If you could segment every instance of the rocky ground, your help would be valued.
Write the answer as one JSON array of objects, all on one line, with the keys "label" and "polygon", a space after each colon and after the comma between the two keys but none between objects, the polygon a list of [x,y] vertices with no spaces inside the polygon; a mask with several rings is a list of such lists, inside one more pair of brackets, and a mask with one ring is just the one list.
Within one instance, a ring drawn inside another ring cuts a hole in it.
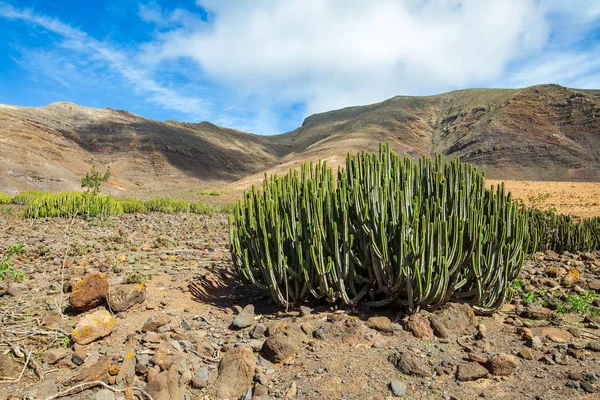
[{"label": "rocky ground", "polygon": [[[398,397],[408,399],[597,399],[600,395],[600,320],[596,315],[600,304],[596,294],[600,289],[600,253],[568,254],[540,253],[528,261],[519,281],[515,282],[513,302],[491,316],[475,316],[468,306],[455,303],[433,313],[424,312],[408,317],[395,308],[350,310],[333,304],[315,303],[287,311],[275,308],[264,294],[241,284],[231,275],[225,215],[124,215],[104,221],[60,220],[22,221],[3,208],[0,218],[0,254],[5,254],[13,244],[23,244],[23,252],[13,255],[7,279],[0,283],[0,399],[148,399],[163,400],[227,398],[353,399]],[[20,284],[18,271],[26,274]]]}]

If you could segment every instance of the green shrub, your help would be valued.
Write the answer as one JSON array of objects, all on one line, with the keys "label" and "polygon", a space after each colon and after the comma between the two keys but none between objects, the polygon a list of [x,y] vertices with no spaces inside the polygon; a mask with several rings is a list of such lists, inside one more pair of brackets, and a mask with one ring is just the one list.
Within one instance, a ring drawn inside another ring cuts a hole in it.
[{"label": "green shrub", "polygon": [[182,200],[166,197],[158,198],[146,201],[145,204],[148,211],[153,212],[173,213],[184,212],[190,212],[190,203]]},{"label": "green shrub", "polygon": [[219,196],[223,193],[220,191],[216,190],[202,189],[204,190],[199,190],[198,194],[204,196]]},{"label": "green shrub", "polygon": [[434,160],[423,158],[417,162],[399,157],[383,145],[378,154],[362,153],[347,157],[345,169],[339,169],[335,180],[333,171],[324,162],[304,164],[300,172],[293,170],[283,177],[275,176],[264,180],[262,193],[253,188],[235,207],[234,215],[230,217],[230,247],[235,268],[241,278],[269,292],[278,304],[287,306],[300,303],[309,297],[339,300],[352,306],[359,302],[376,307],[399,301],[411,313],[423,308],[435,309],[451,299],[467,302],[479,313],[490,313],[501,307],[510,294],[509,285],[520,272],[530,240],[535,241],[535,232],[528,232],[528,215],[500,186],[494,190],[486,189],[483,175],[471,166],[455,160],[445,165],[439,157]]},{"label": "green shrub", "polygon": [[12,197],[11,202],[12,204],[21,205],[28,205],[32,201],[43,197],[52,194],[44,191],[27,191],[18,194]]},{"label": "green shrub", "polygon": [[209,204],[204,203],[200,202],[194,202],[190,204],[190,212],[198,214],[210,214],[214,213],[215,209],[215,207]]},{"label": "green shrub", "polygon": [[24,218],[37,218],[56,217],[69,218],[79,216],[86,217],[106,217],[123,213],[121,205],[111,197],[102,195],[91,196],[86,194],[78,193],[59,193],[55,194],[49,194],[32,200],[25,209]]},{"label": "green shrub", "polygon": [[119,198],[115,199],[119,204],[125,214],[144,213],[149,212],[144,201],[135,199],[127,198]]},{"label": "green shrub", "polygon": [[10,196],[5,194],[1,192],[0,193],[0,205],[5,204],[10,204],[11,202],[11,198]]}]

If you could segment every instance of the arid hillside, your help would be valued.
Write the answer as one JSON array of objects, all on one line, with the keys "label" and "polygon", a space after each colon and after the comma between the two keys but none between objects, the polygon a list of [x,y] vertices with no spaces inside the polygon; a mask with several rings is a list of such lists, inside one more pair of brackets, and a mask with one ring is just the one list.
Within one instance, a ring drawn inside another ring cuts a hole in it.
[{"label": "arid hillside", "polygon": [[157,122],[120,110],[87,108],[68,103],[56,103],[36,108],[0,106],[0,190],[10,193],[29,189],[74,190],[78,188],[80,178],[93,162],[101,166],[111,165],[114,175],[108,185],[114,194],[143,196],[147,194],[183,194],[191,188],[214,187],[228,184],[231,192],[262,179],[264,171],[282,172],[307,160],[327,159],[334,166],[343,163],[346,153],[377,149],[379,142],[389,142],[397,152],[413,157],[440,154],[474,163],[487,171],[489,177],[497,179],[569,181],[600,180],[600,99],[597,91],[568,89],[557,85],[541,85],[523,89],[471,89],[424,97],[398,96],[377,104],[343,109],[309,116],[300,128],[285,134],[267,137],[215,126],[207,122],[195,124],[170,121]]}]

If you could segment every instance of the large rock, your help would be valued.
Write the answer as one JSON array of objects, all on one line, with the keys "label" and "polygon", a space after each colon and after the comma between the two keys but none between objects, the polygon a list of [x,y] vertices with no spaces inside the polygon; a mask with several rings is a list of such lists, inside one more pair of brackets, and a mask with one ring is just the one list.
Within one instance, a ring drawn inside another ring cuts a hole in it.
[{"label": "large rock", "polygon": [[262,346],[262,353],[266,359],[274,363],[278,363],[283,361],[297,352],[301,341],[301,338],[295,332],[290,329],[284,329],[269,336]]},{"label": "large rock", "polygon": [[228,351],[219,363],[217,380],[214,385],[214,393],[218,399],[237,399],[251,386],[256,366],[257,360],[253,353],[251,348],[247,346],[239,346]]},{"label": "large rock", "polygon": [[114,328],[115,324],[115,320],[107,310],[99,310],[82,318],[78,323],[71,335],[73,341],[78,344],[87,344],[110,334]]},{"label": "large rock", "polygon": [[486,377],[488,374],[488,370],[478,363],[476,362],[471,362],[464,364],[460,364],[457,369],[456,379],[460,381],[473,381],[482,378]]},{"label": "large rock", "polygon": [[530,306],[531,307],[527,307],[519,312],[519,317],[535,320],[551,320],[554,313],[553,311],[546,308]]},{"label": "large rock", "polygon": [[410,352],[398,352],[389,356],[388,359],[401,373],[422,377],[431,377],[431,369],[426,360]]},{"label": "large rock", "polygon": [[431,339],[434,337],[432,328],[428,319],[423,316],[419,314],[415,314],[407,317],[405,324],[407,329],[416,337],[422,339]]},{"label": "large rock", "polygon": [[0,377],[8,377],[15,378],[19,375],[20,371],[18,365],[9,357],[5,355],[0,354]]},{"label": "large rock", "polygon": [[132,284],[130,285],[120,285],[110,288],[110,292],[108,298],[108,302],[111,310],[116,313],[125,311],[135,305],[143,302],[146,297],[146,289],[144,285],[138,284]]},{"label": "large rock", "polygon": [[232,323],[232,327],[236,329],[241,329],[249,327],[254,324],[254,306],[251,304],[249,304],[236,316]]},{"label": "large rock", "polygon": [[545,337],[553,342],[558,343],[571,343],[574,337],[571,333],[565,330],[555,327],[545,327],[541,329],[541,336]]},{"label": "large rock", "polygon": [[515,371],[519,364],[517,357],[509,354],[502,353],[497,355],[490,357],[488,361],[485,366],[491,374],[498,376],[506,376],[510,375]]},{"label": "large rock", "polygon": [[437,337],[444,338],[454,338],[462,336],[472,331],[475,323],[474,311],[466,304],[449,303],[445,307],[431,315],[429,320],[434,333]]},{"label": "large rock", "polygon": [[387,333],[391,333],[393,332],[391,320],[385,316],[376,316],[368,318],[366,324],[369,328],[374,329],[381,332]]},{"label": "large rock", "polygon": [[104,302],[108,293],[108,278],[103,274],[92,274],[87,276],[75,284],[69,298],[71,307],[78,311],[86,311],[98,306]]}]

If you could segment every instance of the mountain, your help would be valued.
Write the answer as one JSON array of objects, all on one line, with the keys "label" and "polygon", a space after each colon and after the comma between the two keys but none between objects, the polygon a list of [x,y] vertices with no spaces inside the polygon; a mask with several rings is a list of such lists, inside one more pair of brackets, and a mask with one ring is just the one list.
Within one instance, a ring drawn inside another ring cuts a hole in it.
[{"label": "mountain", "polygon": [[346,153],[377,149],[379,142],[389,142],[397,152],[413,157],[442,154],[448,159],[458,158],[479,165],[491,177],[499,179],[560,180],[600,180],[600,90],[577,90],[555,85],[541,85],[522,89],[468,89],[432,96],[398,96],[373,105],[351,107],[310,116],[294,131],[274,136],[260,136],[216,126],[206,122],[195,124],[171,121],[157,122],[120,110],[87,108],[68,103],[54,103],[44,107],[31,108],[0,105],[0,191],[11,192],[34,188],[57,190],[76,190],[79,180],[93,162],[101,166],[110,165],[113,172],[109,189],[114,193],[138,195],[181,192],[187,189],[231,183],[228,187],[234,190],[263,179],[263,171],[282,172],[306,160],[326,159],[334,166],[343,163]]}]

